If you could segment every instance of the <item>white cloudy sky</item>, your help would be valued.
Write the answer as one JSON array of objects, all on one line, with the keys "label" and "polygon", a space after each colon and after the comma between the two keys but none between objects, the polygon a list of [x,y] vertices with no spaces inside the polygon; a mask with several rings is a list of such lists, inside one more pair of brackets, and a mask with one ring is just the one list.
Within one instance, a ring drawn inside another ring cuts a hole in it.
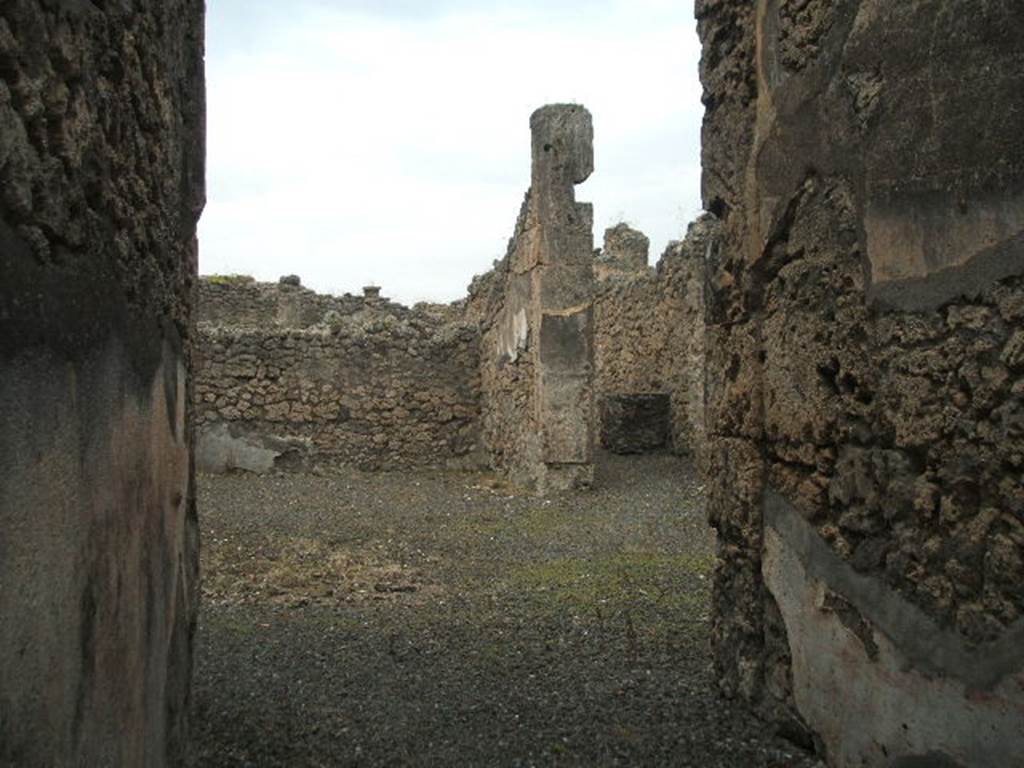
[{"label": "white cloudy sky", "polygon": [[207,26],[208,129],[208,203],[200,225],[201,273],[247,273],[267,281],[293,272],[318,291],[358,293],[364,284],[381,284],[385,295],[409,303],[420,300],[449,301],[462,296],[471,277],[502,257],[529,179],[529,114],[544,103],[572,101],[586,105],[594,113],[596,170],[576,196],[595,205],[596,246],[605,228],[623,218],[652,237],[652,262],[699,211],[699,134],[702,111],[697,73],[699,50],[691,2],[676,0],[209,0]]}]

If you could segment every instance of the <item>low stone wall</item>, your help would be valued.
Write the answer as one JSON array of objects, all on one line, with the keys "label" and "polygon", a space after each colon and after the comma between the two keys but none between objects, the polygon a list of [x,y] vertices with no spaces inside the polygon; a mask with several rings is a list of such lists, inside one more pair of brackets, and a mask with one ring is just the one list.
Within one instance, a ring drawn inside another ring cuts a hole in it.
[{"label": "low stone wall", "polygon": [[[595,303],[595,338],[596,388],[598,400],[630,394],[657,393],[670,395],[669,448],[680,454],[698,454],[704,439],[704,374],[703,289],[705,256],[715,237],[716,221],[707,215],[691,225],[685,241],[670,244],[654,269],[647,267],[646,237],[621,225],[606,231],[605,248],[594,263],[599,279]],[[601,423],[598,427],[602,435],[617,430],[616,425]],[[602,413],[618,413],[618,409],[602,409]],[[621,253],[623,243],[628,244],[628,253]]]},{"label": "low stone wall", "polygon": [[479,464],[479,335],[474,325],[451,320],[446,308],[424,306],[413,310],[382,300],[318,295],[295,286],[203,279],[195,391],[197,420],[200,430],[198,461],[202,470],[294,468],[343,463],[371,470],[426,466],[463,466]]}]

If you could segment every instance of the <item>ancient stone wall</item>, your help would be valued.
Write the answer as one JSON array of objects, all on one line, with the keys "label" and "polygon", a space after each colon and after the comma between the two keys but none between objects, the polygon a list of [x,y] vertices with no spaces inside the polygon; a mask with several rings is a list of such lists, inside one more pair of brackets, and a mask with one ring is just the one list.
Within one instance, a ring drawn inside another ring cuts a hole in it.
[{"label": "ancient stone wall", "polygon": [[[534,183],[525,199],[507,255],[492,271],[474,279],[466,299],[450,305],[418,305],[411,310],[379,297],[379,287],[367,287],[363,296],[326,296],[305,289],[296,275],[272,284],[237,275],[205,277],[199,284],[200,349],[195,395],[200,428],[199,461],[202,470],[248,469],[258,471],[347,463],[370,469],[422,466],[493,466],[526,487],[552,489],[590,484],[597,412],[594,392],[626,405],[605,410],[627,426],[639,411],[622,399],[641,393],[640,411],[662,413],[649,407],[661,394],[671,399],[661,441],[681,453],[696,453],[703,442],[703,262],[714,238],[713,216],[694,223],[685,242],[671,245],[654,270],[647,267],[648,238],[624,225],[608,230],[603,253],[592,252],[592,208],[575,202],[573,188],[589,174],[592,162],[590,113],[576,105],[553,105],[533,114]],[[635,450],[636,441],[615,439],[617,450]]]},{"label": "ancient stone wall", "polygon": [[703,135],[704,205],[723,219],[723,243],[709,263],[707,354],[709,510],[719,535],[714,634],[718,669],[726,691],[741,693],[793,728],[808,728],[834,766],[1016,765],[1024,748],[1024,357],[1024,162],[1018,129],[1024,116],[1024,58],[1016,31],[1024,27],[1024,6],[1015,1],[920,0],[912,3],[697,0],[707,114]]},{"label": "ancient stone wall", "polygon": [[468,302],[467,317],[480,319],[483,330],[482,365],[483,442],[493,465],[521,485],[548,491],[589,485],[593,479],[593,213],[591,205],[575,202],[574,186],[585,181],[593,169],[593,128],[591,114],[579,105],[548,105],[531,115],[532,147],[532,181],[505,258],[493,273],[475,282]]},{"label": "ancient stone wall", "polygon": [[263,284],[241,279],[204,278],[200,284],[200,316],[195,395],[200,434],[198,458],[201,471],[296,469],[344,463],[367,469],[393,469],[424,466],[468,467],[481,463],[478,433],[480,407],[479,334],[475,326],[461,321],[448,307],[425,305],[410,309],[377,297],[323,296],[288,283]]},{"label": "ancient stone wall", "polygon": [[0,10],[0,456],[0,765],[163,765],[177,762],[183,753],[197,593],[197,529],[191,465],[190,375],[192,334],[191,298],[196,262],[195,224],[203,204],[203,2],[194,0],[133,4],[5,0]]},{"label": "ancient stone wall", "polygon": [[[594,307],[595,329],[595,388],[598,402],[627,395],[660,393],[670,396],[669,422],[666,447],[682,454],[698,454],[704,441],[704,324],[703,291],[705,257],[714,240],[715,218],[706,215],[690,226],[686,241],[670,243],[653,271],[647,264],[647,238],[622,224],[605,232],[605,247],[594,263],[598,278]],[[629,423],[610,422],[602,416],[598,428],[604,443],[616,442],[616,434],[629,428]],[[601,415],[610,411],[602,407]]]}]

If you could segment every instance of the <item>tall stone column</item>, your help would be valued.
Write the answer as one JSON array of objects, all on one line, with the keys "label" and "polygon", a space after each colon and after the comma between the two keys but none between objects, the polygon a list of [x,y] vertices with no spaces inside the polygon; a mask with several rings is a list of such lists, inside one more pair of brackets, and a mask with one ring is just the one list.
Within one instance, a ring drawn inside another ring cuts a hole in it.
[{"label": "tall stone column", "polygon": [[594,410],[593,393],[593,205],[575,202],[574,185],[585,181],[593,171],[593,127],[590,112],[575,105],[555,105],[542,108],[531,116],[532,143],[532,181],[539,226],[535,263],[532,267],[534,327],[540,330],[536,349],[535,385],[538,392],[537,415],[542,433],[543,485],[554,490],[588,485],[593,481],[592,444]]},{"label": "tall stone column", "polygon": [[495,463],[516,481],[543,491],[588,486],[593,480],[594,365],[593,338],[593,206],[575,201],[574,186],[586,180],[593,170],[593,127],[591,114],[580,105],[547,105],[532,114],[532,182],[506,260],[502,295],[485,336],[484,382],[486,419],[485,432]]}]

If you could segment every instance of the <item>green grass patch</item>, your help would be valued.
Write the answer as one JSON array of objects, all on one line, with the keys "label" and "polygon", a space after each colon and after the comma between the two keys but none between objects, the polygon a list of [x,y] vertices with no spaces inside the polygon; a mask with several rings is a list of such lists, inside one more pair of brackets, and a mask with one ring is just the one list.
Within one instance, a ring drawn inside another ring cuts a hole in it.
[{"label": "green grass patch", "polygon": [[248,284],[256,281],[253,276],[241,274],[214,274],[212,275],[202,276],[202,280],[215,285],[233,285]]}]

